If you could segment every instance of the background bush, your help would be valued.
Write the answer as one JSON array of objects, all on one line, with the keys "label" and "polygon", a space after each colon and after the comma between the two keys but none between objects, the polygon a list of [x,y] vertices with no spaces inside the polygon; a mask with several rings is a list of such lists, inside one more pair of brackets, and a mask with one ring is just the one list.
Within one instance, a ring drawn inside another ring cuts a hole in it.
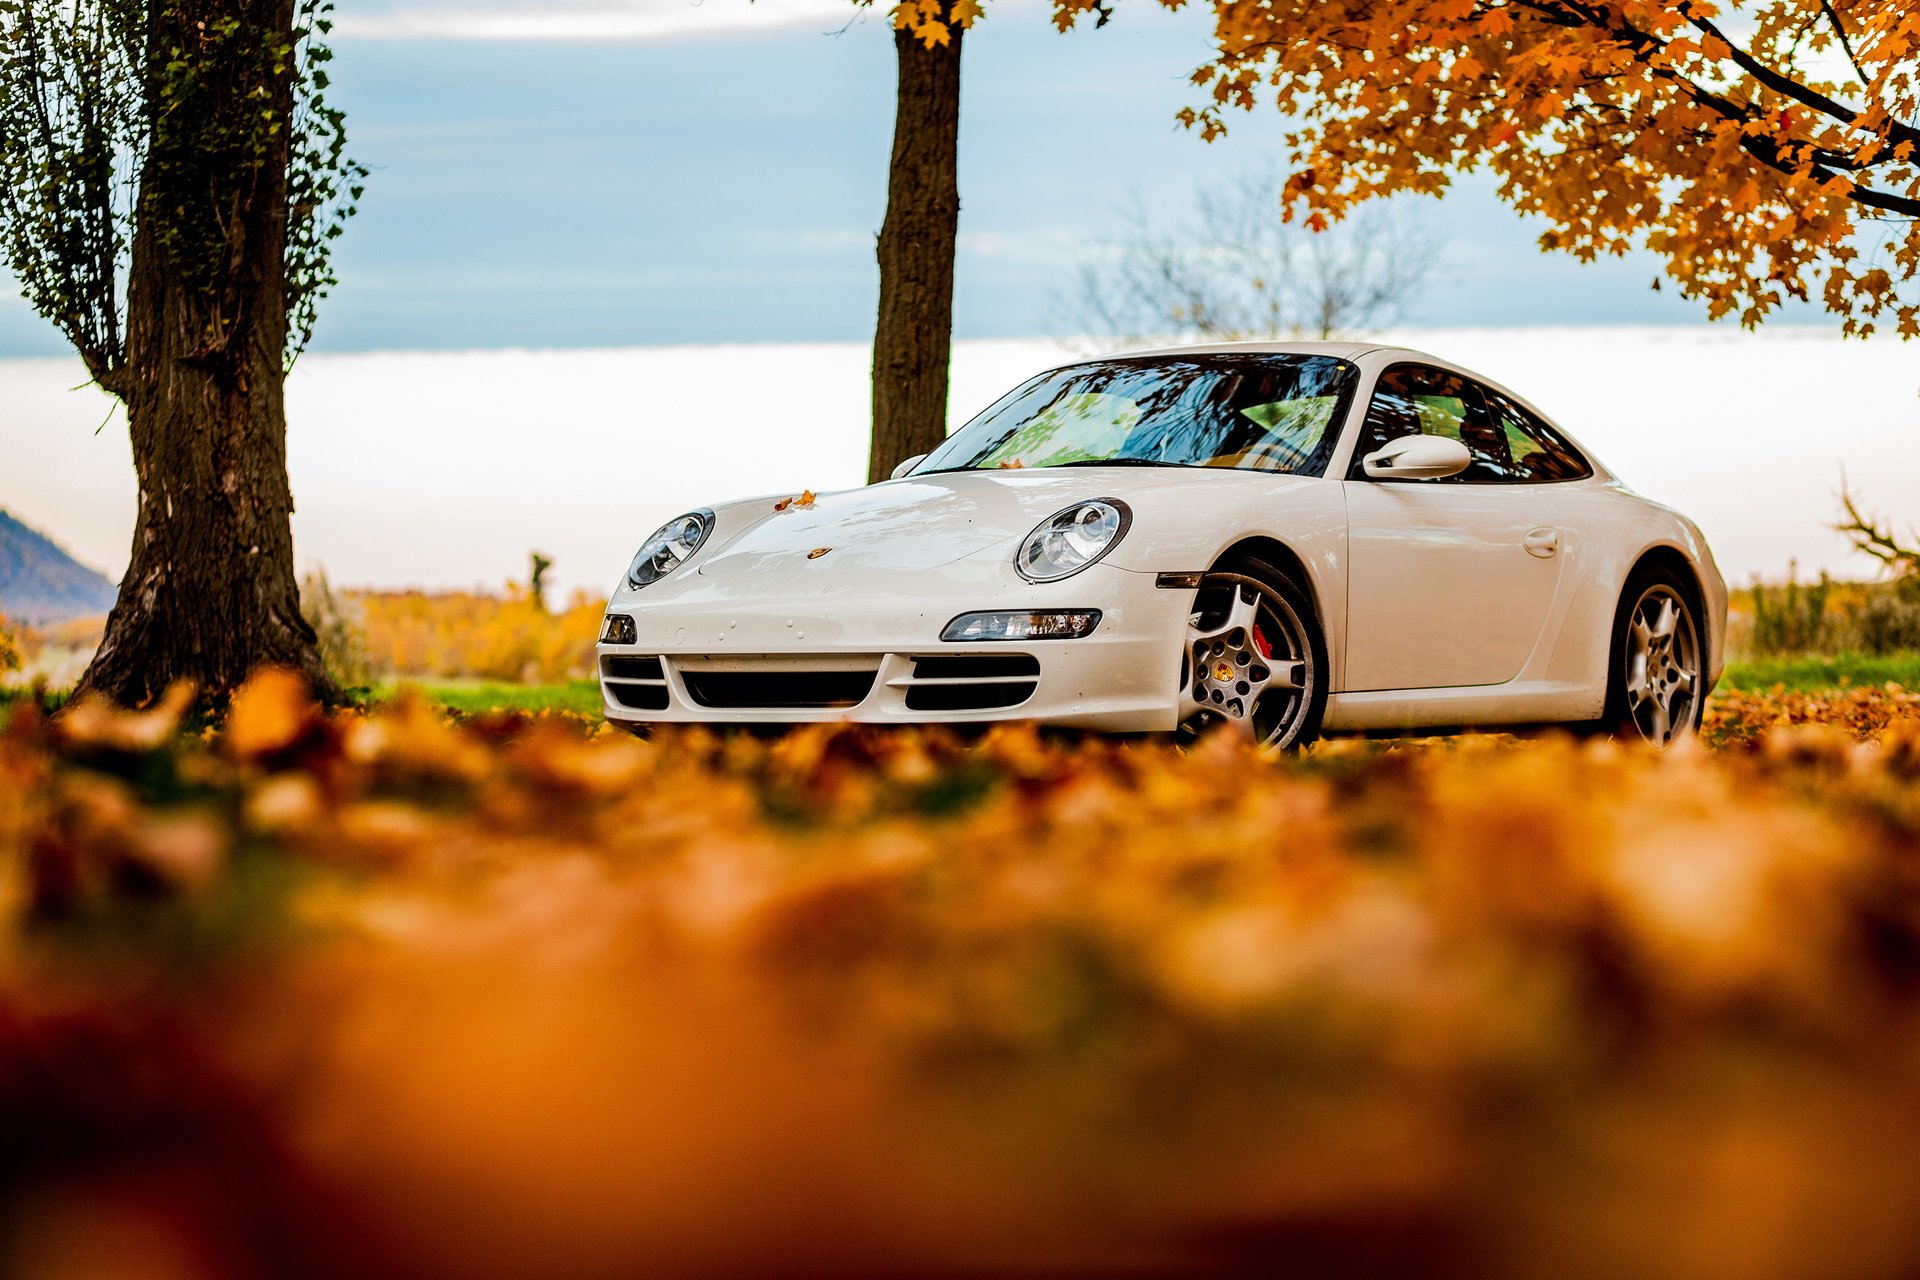
[{"label": "background bush", "polygon": [[1772,585],[1757,581],[1735,600],[1730,624],[1732,646],[1736,653],[1757,656],[1786,656],[1852,653],[1884,655],[1920,650],[1920,576],[1908,575],[1881,583],[1838,582],[1824,572],[1816,582],[1802,584],[1791,571],[1786,582]]},{"label": "background bush", "polygon": [[336,591],[323,571],[315,569],[302,579],[300,592],[303,613],[315,631],[321,658],[330,675],[343,688],[363,687],[370,683],[373,674],[368,652],[363,613],[358,601],[347,593]]}]

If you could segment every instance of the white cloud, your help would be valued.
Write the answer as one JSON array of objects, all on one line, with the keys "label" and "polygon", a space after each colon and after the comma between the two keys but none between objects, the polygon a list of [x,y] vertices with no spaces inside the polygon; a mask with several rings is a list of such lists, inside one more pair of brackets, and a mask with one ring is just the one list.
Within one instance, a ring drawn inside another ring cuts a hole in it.
[{"label": "white cloud", "polygon": [[[360,39],[435,39],[481,41],[622,41],[745,34],[797,28],[832,33],[858,22],[885,23],[893,0],[874,0],[863,6],[851,0],[485,0],[401,0],[395,7],[381,12],[338,12],[333,31],[338,36]],[[1047,0],[1001,0],[992,12],[1043,9]]]},{"label": "white cloud", "polygon": [[722,35],[801,27],[832,31],[868,15],[847,0],[557,0],[551,3],[493,5],[481,4],[406,6],[380,13],[340,12],[335,21],[336,36],[363,39],[441,39],[486,41],[645,40],[687,36]]}]

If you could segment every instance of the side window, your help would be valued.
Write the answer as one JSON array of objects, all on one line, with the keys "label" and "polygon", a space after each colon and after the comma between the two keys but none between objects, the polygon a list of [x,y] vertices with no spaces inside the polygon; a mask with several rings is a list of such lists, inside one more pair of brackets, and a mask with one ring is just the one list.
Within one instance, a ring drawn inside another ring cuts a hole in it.
[{"label": "side window", "polygon": [[1420,364],[1395,364],[1378,377],[1349,475],[1354,479],[1364,478],[1363,457],[1396,439],[1413,434],[1439,435],[1462,442],[1474,459],[1464,471],[1438,483],[1503,481],[1513,479],[1514,465],[1504,433],[1492,421],[1478,385],[1459,374]]},{"label": "side window", "polygon": [[1592,475],[1592,468],[1572,445],[1548,424],[1510,398],[1486,387],[1482,391],[1493,421],[1505,440],[1513,465],[1515,480],[1536,483],[1581,479]]}]

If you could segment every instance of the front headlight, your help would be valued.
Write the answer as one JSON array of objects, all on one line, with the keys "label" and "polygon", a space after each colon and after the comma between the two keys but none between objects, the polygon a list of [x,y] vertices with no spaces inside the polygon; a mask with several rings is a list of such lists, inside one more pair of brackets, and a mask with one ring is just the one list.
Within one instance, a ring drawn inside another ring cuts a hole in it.
[{"label": "front headlight", "polygon": [[632,561],[627,574],[627,582],[634,588],[644,587],[667,575],[695,553],[709,536],[715,521],[714,512],[704,509],[675,518],[655,532],[643,545]]},{"label": "front headlight", "polygon": [[1098,561],[1119,542],[1131,524],[1131,511],[1125,503],[1111,497],[1080,502],[1060,511],[1033,530],[1023,542],[1014,560],[1022,576],[1033,582],[1051,582],[1068,577]]}]

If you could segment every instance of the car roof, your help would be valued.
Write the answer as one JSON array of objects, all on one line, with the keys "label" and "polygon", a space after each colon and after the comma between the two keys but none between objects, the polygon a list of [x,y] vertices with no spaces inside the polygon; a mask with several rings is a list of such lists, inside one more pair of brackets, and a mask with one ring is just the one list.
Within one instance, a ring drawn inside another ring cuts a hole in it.
[{"label": "car roof", "polygon": [[1430,360],[1436,358],[1417,350],[1374,342],[1302,340],[1220,342],[1156,347],[1116,351],[1099,359],[1208,354],[1295,354],[1332,356],[1351,360],[1370,353],[1384,351]]}]

